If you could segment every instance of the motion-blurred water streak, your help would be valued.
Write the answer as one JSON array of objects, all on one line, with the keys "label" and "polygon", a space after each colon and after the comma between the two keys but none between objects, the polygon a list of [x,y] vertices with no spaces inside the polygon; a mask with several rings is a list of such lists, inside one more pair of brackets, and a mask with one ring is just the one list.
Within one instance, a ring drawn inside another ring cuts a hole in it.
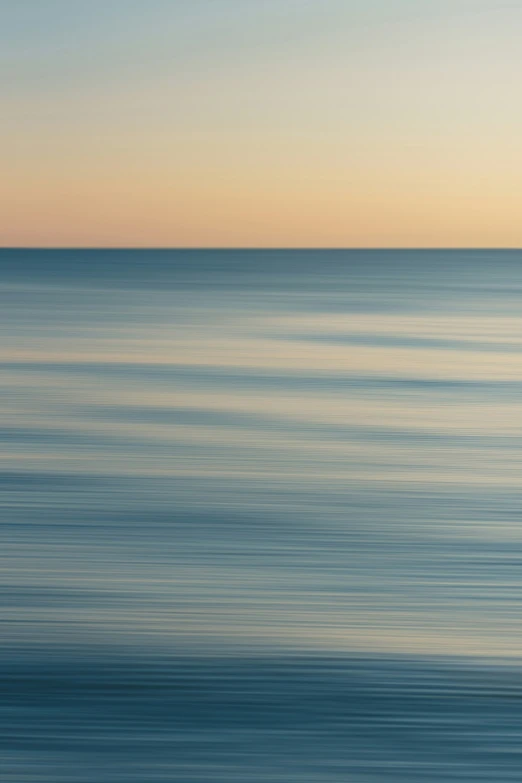
[{"label": "motion-blurred water streak", "polygon": [[522,253],[512,251],[5,251],[0,251],[1,486],[2,690],[0,721],[3,760],[8,783],[161,783],[442,781],[509,781],[520,779],[522,705]]}]

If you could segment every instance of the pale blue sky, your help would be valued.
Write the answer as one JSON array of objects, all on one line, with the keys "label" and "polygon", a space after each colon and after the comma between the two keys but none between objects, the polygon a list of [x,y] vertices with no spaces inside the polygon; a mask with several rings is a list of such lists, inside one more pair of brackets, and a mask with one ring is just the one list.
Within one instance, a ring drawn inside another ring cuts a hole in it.
[{"label": "pale blue sky", "polygon": [[0,154],[4,175],[0,190],[0,242],[4,245],[28,244],[219,245],[522,245],[518,214],[522,121],[518,90],[522,60],[518,33],[522,27],[522,5],[512,2],[449,0],[178,0],[0,0],[1,93],[4,116],[0,133]]}]

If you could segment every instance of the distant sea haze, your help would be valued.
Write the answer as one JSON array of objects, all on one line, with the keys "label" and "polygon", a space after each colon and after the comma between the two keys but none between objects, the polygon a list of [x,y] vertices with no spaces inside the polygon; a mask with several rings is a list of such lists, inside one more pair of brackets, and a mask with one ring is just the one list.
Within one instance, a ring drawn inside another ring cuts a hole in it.
[{"label": "distant sea haze", "polygon": [[52,783],[347,783],[480,781],[503,783],[520,779],[522,704],[522,251],[293,251],[1,250],[0,255],[1,401],[1,558],[2,590],[0,757],[8,782]]}]

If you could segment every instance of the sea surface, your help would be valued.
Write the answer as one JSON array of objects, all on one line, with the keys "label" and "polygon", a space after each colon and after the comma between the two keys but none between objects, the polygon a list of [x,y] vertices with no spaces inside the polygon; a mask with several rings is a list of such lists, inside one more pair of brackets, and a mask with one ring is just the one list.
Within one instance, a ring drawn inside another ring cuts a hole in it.
[{"label": "sea surface", "polygon": [[0,254],[0,585],[0,767],[6,783],[429,783],[520,781],[522,766],[522,251],[146,251],[2,250]]}]

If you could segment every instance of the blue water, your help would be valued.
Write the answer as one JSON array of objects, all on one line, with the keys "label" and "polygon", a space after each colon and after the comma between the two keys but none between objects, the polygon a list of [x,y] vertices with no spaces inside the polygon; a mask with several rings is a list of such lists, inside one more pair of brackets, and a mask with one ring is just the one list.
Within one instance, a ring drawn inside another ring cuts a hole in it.
[{"label": "blue water", "polygon": [[522,750],[522,251],[8,251],[0,251],[1,528],[0,761],[8,783],[284,783],[520,780]]}]

